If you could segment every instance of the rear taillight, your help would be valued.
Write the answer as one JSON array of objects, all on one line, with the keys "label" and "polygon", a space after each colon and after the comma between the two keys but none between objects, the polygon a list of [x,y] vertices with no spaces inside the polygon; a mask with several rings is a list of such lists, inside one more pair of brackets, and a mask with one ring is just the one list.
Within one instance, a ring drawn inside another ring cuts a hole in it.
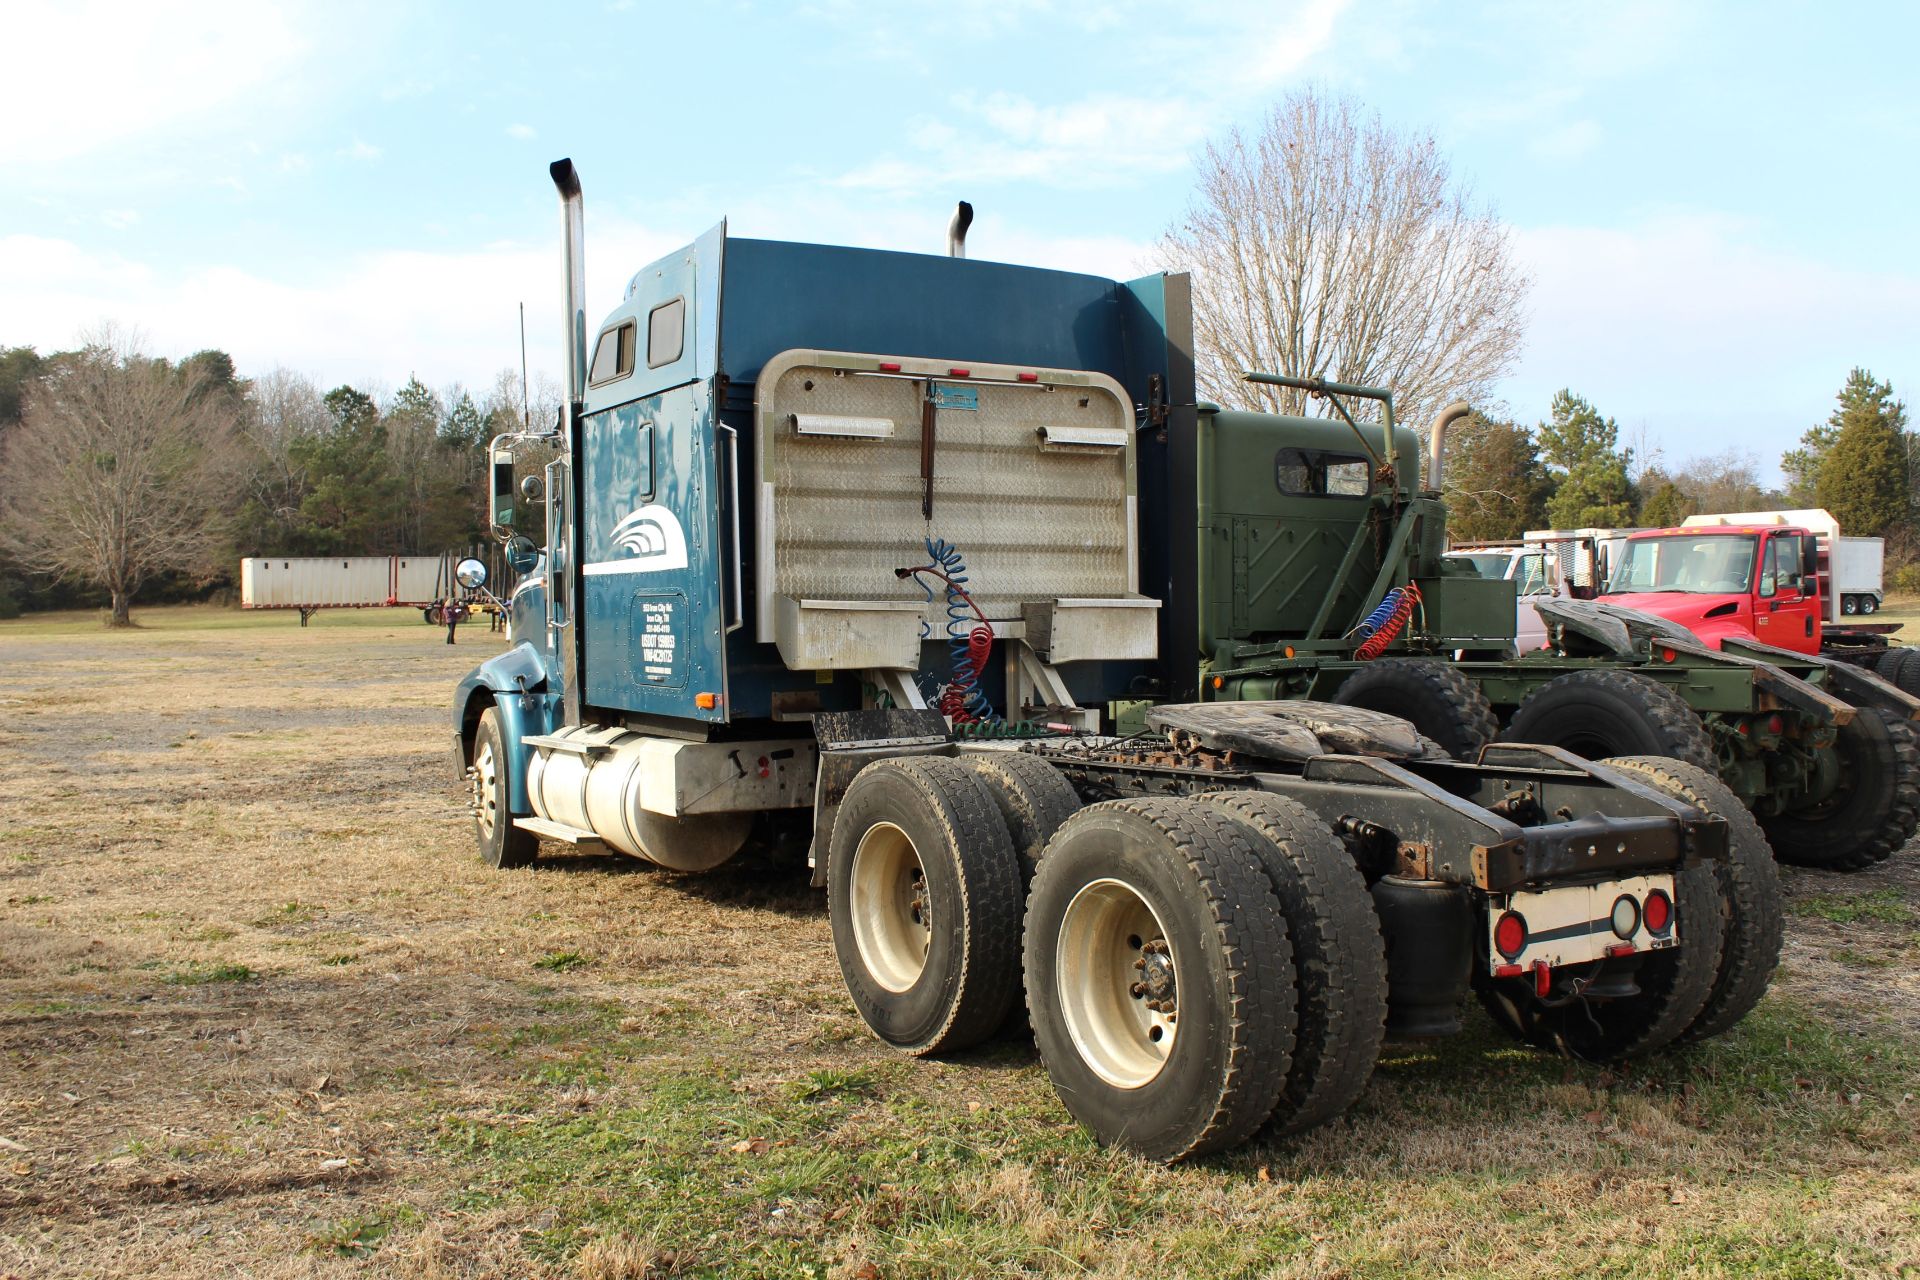
[{"label": "rear taillight", "polygon": [[1644,907],[1644,920],[1648,931],[1657,935],[1664,934],[1670,930],[1673,919],[1672,903],[1668,895],[1662,890],[1653,890],[1647,897]]},{"label": "rear taillight", "polygon": [[1528,934],[1524,918],[1517,913],[1509,911],[1501,916],[1494,929],[1495,947],[1502,956],[1509,960],[1517,958],[1525,948]]}]

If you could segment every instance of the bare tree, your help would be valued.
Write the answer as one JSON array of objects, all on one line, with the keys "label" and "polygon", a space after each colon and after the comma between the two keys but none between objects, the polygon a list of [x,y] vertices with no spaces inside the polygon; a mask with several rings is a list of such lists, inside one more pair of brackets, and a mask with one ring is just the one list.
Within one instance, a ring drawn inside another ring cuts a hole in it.
[{"label": "bare tree", "polygon": [[1735,447],[1719,454],[1691,458],[1677,468],[1673,478],[1678,487],[1698,504],[1699,510],[1705,512],[1730,512],[1760,509],[1772,505],[1768,492],[1761,482],[1758,456]]},{"label": "bare tree", "polygon": [[1255,130],[1233,130],[1201,154],[1199,186],[1188,215],[1161,238],[1158,257],[1168,270],[1193,270],[1197,372],[1202,394],[1225,404],[1299,414],[1309,407],[1304,392],[1242,382],[1243,370],[1262,370],[1391,388],[1400,420],[1419,426],[1450,399],[1484,400],[1514,362],[1522,344],[1529,277],[1512,260],[1507,229],[1488,211],[1476,207],[1430,135],[1395,133],[1349,99],[1302,91],[1281,101]]},{"label": "bare tree", "polygon": [[242,430],[253,457],[244,480],[246,496],[282,544],[301,522],[301,507],[310,485],[302,447],[326,433],[333,423],[318,388],[304,375],[281,367],[254,381],[248,392],[252,410]]},{"label": "bare tree", "polygon": [[106,329],[78,352],[62,358],[29,395],[22,423],[8,434],[0,461],[0,541],[27,569],[98,584],[111,594],[110,626],[130,625],[130,598],[151,577],[169,571],[206,571],[223,548],[223,526],[233,504],[238,413],[233,395],[211,387],[206,371],[189,363],[179,367],[141,353],[132,339]]}]

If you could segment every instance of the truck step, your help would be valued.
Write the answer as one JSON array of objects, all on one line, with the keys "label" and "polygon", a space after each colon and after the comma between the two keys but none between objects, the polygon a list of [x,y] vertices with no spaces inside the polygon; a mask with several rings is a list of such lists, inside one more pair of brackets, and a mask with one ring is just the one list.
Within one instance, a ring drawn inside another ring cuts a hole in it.
[{"label": "truck step", "polygon": [[544,735],[529,735],[522,740],[525,744],[540,750],[553,751],[584,756],[591,758],[605,754],[612,749],[609,744],[589,739],[569,738]]},{"label": "truck step", "polygon": [[515,827],[532,833],[543,839],[569,844],[588,852],[603,852],[605,848],[603,840],[596,833],[538,817],[520,817],[513,820]]}]

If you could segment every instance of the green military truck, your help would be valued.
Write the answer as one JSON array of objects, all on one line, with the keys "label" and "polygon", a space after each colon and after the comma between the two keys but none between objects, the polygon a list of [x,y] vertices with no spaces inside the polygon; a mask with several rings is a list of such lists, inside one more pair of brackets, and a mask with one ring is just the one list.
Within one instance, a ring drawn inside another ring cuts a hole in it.
[{"label": "green military truck", "polygon": [[[1439,494],[1445,433],[1467,406],[1452,405],[1432,424],[1423,483],[1416,433],[1394,424],[1389,391],[1252,373],[1249,380],[1303,388],[1328,401],[1337,416],[1315,418],[1236,412],[1201,404],[1195,431],[1201,655],[1205,696],[1219,700],[1325,699],[1404,716],[1458,759],[1471,759],[1495,737],[1557,746],[1594,760],[1627,755],[1666,756],[1716,774],[1753,811],[1780,861],[1847,872],[1872,866],[1905,846],[1920,821],[1920,700],[1855,664],[1748,644],[1738,652],[1713,650],[1674,622],[1612,605],[1571,599],[1539,601],[1550,643],[1537,652],[1516,652],[1514,583],[1480,578],[1446,552],[1446,510]],[[1377,405],[1379,421],[1358,421],[1355,406]]]}]

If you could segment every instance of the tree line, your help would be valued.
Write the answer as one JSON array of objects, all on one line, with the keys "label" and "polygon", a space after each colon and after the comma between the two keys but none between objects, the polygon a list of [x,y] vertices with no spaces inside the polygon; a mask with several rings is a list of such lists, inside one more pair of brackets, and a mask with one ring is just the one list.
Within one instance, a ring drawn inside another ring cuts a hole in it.
[{"label": "tree line", "polygon": [[1850,535],[1886,537],[1891,565],[1920,560],[1911,525],[1920,505],[1920,432],[1909,430],[1907,410],[1888,383],[1857,367],[1850,372],[1826,421],[1810,428],[1780,460],[1784,485],[1765,483],[1757,456],[1739,450],[1670,462],[1659,448],[1623,441],[1617,422],[1570,389],[1555,394],[1547,418],[1532,425],[1477,414],[1454,429],[1447,442],[1445,488],[1449,506],[1449,533],[1457,540],[1512,539],[1531,529],[1677,525],[1691,514],[1824,506]]},{"label": "tree line", "polygon": [[281,368],[254,378],[240,376],[227,352],[208,348],[176,361],[146,354],[130,336],[108,327],[73,350],[42,354],[31,347],[0,348],[0,617],[28,609],[106,605],[111,622],[126,623],[132,602],[203,598],[233,583],[242,556],[435,554],[485,536],[484,447],[495,434],[521,428],[524,408],[548,421],[559,404],[556,391],[541,384],[528,404],[517,372],[503,370],[490,390],[477,394],[458,384],[435,391],[415,376],[391,394],[344,384],[325,391],[303,374]]}]

